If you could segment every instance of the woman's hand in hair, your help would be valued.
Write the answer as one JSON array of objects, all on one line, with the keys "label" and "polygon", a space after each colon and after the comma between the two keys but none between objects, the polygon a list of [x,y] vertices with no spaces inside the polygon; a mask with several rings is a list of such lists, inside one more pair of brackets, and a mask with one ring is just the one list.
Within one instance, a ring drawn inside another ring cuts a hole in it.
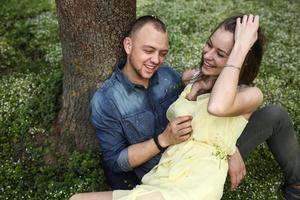
[{"label": "woman's hand in hair", "polygon": [[236,22],[235,39],[235,43],[250,50],[250,49],[257,39],[257,33],[259,26],[259,17],[258,15],[252,16],[254,15],[244,15],[242,19],[240,18],[238,18]]}]

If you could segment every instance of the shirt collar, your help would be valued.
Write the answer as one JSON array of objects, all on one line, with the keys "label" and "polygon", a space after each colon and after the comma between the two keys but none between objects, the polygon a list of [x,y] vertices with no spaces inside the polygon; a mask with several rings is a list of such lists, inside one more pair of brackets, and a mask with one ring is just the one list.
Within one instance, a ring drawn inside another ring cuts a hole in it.
[{"label": "shirt collar", "polygon": [[[116,65],[114,70],[116,75],[116,77],[125,87],[128,92],[132,91],[136,88],[144,89],[143,85],[135,84],[129,81],[127,77],[123,74],[122,70],[126,63],[126,60],[123,60],[116,64]],[[151,78],[149,84],[149,88],[153,87],[153,86],[158,84],[159,82],[158,75],[157,70]]]}]

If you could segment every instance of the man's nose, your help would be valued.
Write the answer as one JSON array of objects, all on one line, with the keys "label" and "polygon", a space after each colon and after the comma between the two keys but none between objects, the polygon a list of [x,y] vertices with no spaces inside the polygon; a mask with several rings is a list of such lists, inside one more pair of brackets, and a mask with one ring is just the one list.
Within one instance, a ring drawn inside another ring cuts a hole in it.
[{"label": "man's nose", "polygon": [[151,58],[151,61],[156,64],[159,64],[160,60],[160,58],[159,53],[154,53]]}]

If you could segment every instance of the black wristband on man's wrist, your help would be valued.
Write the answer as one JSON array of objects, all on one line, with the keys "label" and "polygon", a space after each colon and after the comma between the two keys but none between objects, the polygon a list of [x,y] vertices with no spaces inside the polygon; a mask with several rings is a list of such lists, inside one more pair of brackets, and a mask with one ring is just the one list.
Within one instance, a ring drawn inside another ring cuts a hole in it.
[{"label": "black wristband on man's wrist", "polygon": [[158,140],[158,136],[160,135],[156,135],[153,137],[154,141],[154,142],[159,150],[162,152],[168,147],[165,147],[165,148],[161,146]]}]

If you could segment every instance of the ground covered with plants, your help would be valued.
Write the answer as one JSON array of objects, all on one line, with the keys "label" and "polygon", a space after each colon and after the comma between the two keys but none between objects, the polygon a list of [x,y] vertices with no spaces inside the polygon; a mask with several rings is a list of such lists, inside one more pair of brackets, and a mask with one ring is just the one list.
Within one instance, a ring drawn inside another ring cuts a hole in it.
[{"label": "ground covered with plants", "polygon": [[[47,157],[52,150],[50,141],[43,140],[53,133],[52,126],[59,110],[58,101],[62,84],[61,47],[59,42],[57,17],[55,11],[55,4],[53,0],[5,0],[0,6],[0,131],[0,199],[66,199],[75,192],[92,191],[98,191],[107,189],[100,163],[100,156],[98,152],[74,152],[67,157],[61,157],[53,163]],[[198,66],[202,46],[212,30],[221,20],[230,15],[241,13],[251,13],[260,15],[261,22],[268,39],[267,47],[257,85],[263,90],[265,98],[264,104],[281,104],[287,109],[294,122],[296,133],[300,138],[300,71],[300,33],[300,3],[296,0],[285,1],[277,0],[260,1],[256,0],[247,1],[227,0],[204,1],[192,0],[137,0],[137,15],[151,14],[159,16],[166,22],[170,36],[170,52],[166,61],[180,71]],[[278,199],[278,188],[281,183],[282,177],[278,166],[265,145],[261,145],[247,160],[247,176],[236,192],[230,192],[227,182],[223,199],[253,199],[257,200]]]}]

